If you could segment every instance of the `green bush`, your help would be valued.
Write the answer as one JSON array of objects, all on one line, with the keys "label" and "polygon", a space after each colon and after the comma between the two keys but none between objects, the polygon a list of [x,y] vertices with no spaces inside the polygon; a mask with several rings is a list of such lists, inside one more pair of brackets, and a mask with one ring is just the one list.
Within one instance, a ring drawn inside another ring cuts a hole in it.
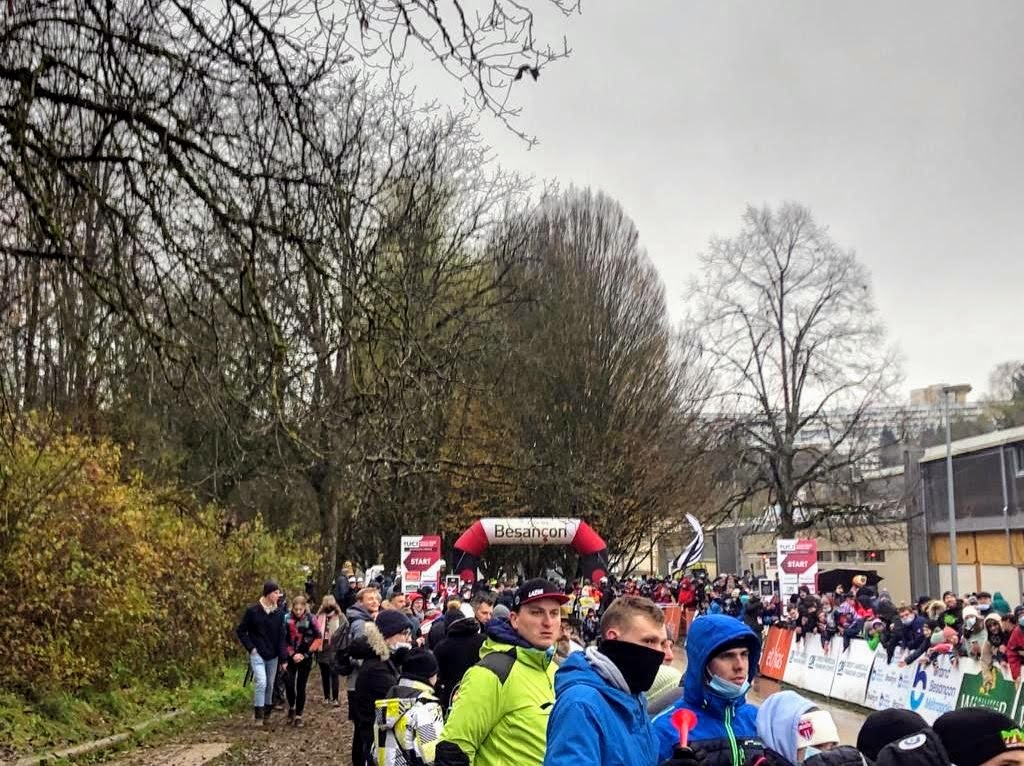
[{"label": "green bush", "polygon": [[[99,693],[142,684],[173,687],[221,668],[225,659],[240,652],[233,632],[245,604],[254,599],[263,580],[273,576],[288,586],[301,583],[300,552],[284,535],[270,533],[258,520],[229,531],[219,508],[198,506],[175,487],[153,485],[140,475],[123,476],[120,449],[110,442],[54,430],[40,418],[0,423],[0,604],[0,639],[8,670],[0,678],[0,688],[54,707],[55,692],[70,694],[83,690]],[[74,712],[62,702],[46,716],[58,720]]]}]

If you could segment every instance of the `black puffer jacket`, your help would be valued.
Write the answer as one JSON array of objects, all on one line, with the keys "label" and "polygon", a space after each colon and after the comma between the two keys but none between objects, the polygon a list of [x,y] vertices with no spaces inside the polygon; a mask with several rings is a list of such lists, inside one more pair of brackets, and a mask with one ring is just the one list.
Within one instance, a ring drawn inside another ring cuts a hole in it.
[{"label": "black puffer jacket", "polygon": [[[830,750],[821,752],[804,760],[803,766],[869,766],[869,762],[856,748],[849,746],[838,746]],[[794,766],[786,758],[769,748],[765,748],[763,756],[753,762],[753,766]]]},{"label": "black puffer jacket", "polygon": [[351,656],[362,661],[355,689],[354,706],[350,718],[360,724],[373,724],[375,716],[375,702],[380,699],[385,699],[390,688],[399,681],[400,669],[399,659],[388,646],[376,625],[372,622],[366,624],[364,634],[352,642],[350,649]]},{"label": "black puffer jacket", "polygon": [[434,651],[439,667],[438,695],[444,708],[448,709],[453,688],[460,683],[466,671],[478,662],[480,649],[486,637],[481,631],[479,622],[473,618],[463,618],[453,622],[448,628],[446,637],[437,645]]}]

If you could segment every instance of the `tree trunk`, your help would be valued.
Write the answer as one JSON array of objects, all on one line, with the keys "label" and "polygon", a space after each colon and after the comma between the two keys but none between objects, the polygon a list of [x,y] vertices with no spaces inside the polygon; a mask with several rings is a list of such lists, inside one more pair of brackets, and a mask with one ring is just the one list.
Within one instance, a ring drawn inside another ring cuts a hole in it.
[{"label": "tree trunk", "polygon": [[329,588],[338,565],[338,507],[334,481],[331,475],[329,466],[325,463],[320,463],[314,469],[315,476],[311,476],[311,484],[316,494],[320,529],[320,549],[321,553],[319,581],[322,589]]}]

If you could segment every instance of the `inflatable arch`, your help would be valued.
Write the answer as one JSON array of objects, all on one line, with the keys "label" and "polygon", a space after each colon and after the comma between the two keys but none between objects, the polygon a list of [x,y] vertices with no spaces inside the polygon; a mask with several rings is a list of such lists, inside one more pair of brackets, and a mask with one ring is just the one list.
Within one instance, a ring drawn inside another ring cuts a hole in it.
[{"label": "inflatable arch", "polygon": [[568,518],[485,518],[477,521],[460,536],[454,546],[454,571],[466,582],[474,582],[480,560],[489,545],[538,544],[569,544],[579,553],[585,578],[593,582],[607,575],[609,565],[606,543],[585,521]]}]

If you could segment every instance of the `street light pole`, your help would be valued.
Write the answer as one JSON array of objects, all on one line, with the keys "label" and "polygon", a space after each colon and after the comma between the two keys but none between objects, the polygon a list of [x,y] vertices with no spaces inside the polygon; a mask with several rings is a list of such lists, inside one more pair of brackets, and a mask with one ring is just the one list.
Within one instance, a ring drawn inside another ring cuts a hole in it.
[{"label": "street light pole", "polygon": [[950,407],[949,400],[951,395],[962,393],[966,395],[971,391],[971,386],[967,384],[945,386],[942,389],[944,400],[946,439],[946,466],[949,536],[951,587],[953,593],[959,595],[958,578],[956,517],[951,440]]}]

